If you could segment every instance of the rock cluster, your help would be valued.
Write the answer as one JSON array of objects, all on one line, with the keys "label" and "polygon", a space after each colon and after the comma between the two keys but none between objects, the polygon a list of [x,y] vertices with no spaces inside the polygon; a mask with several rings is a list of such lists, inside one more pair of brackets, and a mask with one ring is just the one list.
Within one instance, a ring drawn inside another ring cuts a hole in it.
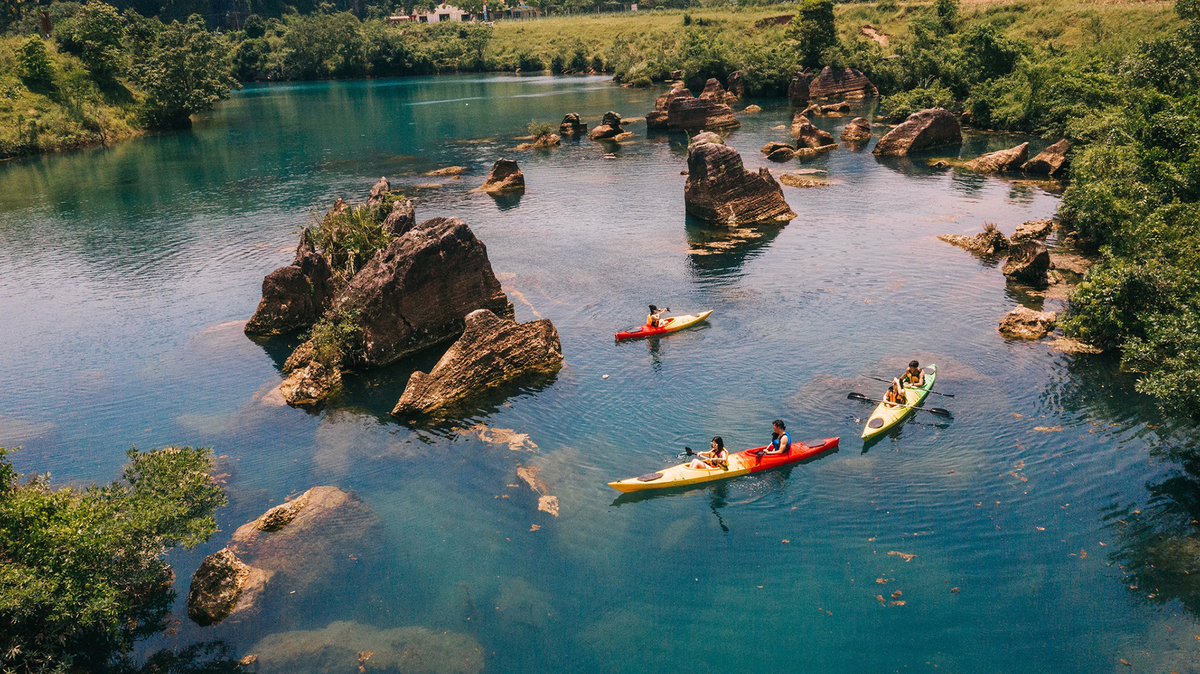
[{"label": "rock cluster", "polygon": [[563,137],[576,137],[586,134],[587,130],[587,123],[582,121],[580,117],[577,113],[567,113],[560,124],[559,135]]},{"label": "rock cluster", "polygon": [[1005,337],[1011,339],[1039,339],[1046,336],[1054,328],[1058,315],[1054,312],[1037,311],[1024,307],[1018,306],[1004,316],[999,323],[998,331]]},{"label": "rock cluster", "polygon": [[1002,269],[1003,274],[1012,279],[1037,288],[1045,288],[1049,282],[1047,276],[1050,268],[1050,257],[1046,246],[1040,242],[1034,241],[1026,241],[1011,245],[1009,249],[1009,256]]},{"label": "rock cluster", "polygon": [[485,246],[462,220],[455,218],[435,218],[422,223],[378,252],[352,279],[333,304],[333,310],[355,317],[361,329],[362,347],[355,359],[372,366],[385,365],[420,350],[458,336],[463,330],[463,316],[476,309],[483,308],[511,317],[513,309],[492,270]]},{"label": "rock cluster", "polygon": [[604,113],[601,124],[590,131],[588,135],[591,140],[599,140],[612,139],[626,132],[621,126],[622,122],[620,115],[612,111]]},{"label": "rock cluster", "polygon": [[519,324],[510,319],[497,317],[492,311],[481,309],[466,315],[464,333],[448,350],[429,373],[415,372],[411,375],[405,390],[393,410],[392,415],[428,414],[462,399],[479,389],[504,382],[528,373],[557,371],[563,361],[560,339],[553,324],[545,319]]},{"label": "rock cluster", "polygon": [[646,119],[648,128],[664,128],[693,131],[704,129],[720,129],[733,128],[741,126],[732,109],[714,94],[709,96],[693,97],[691,91],[681,86],[677,86],[656,100],[656,109],[647,114]]},{"label": "rock cluster", "polygon": [[264,278],[262,286],[262,297],[255,313],[245,326],[245,333],[267,336],[283,334],[309,326],[316,321],[329,305],[333,291],[331,282],[332,270],[327,260],[316,252],[310,240],[309,231],[306,227],[302,232],[294,260],[290,265],[276,269]]},{"label": "rock cluster", "polygon": [[964,168],[974,171],[985,172],[1006,172],[1019,170],[1025,164],[1028,157],[1028,141],[1015,147],[985,154],[965,163]]},{"label": "rock cluster", "polygon": [[1070,144],[1065,138],[1044,149],[1027,162],[1021,168],[1027,173],[1045,175],[1052,177],[1060,177],[1066,168],[1068,163],[1067,154],[1070,148]]},{"label": "rock cluster", "polygon": [[794,107],[804,107],[811,99],[832,98],[837,97],[851,99],[859,99],[870,98],[878,95],[878,90],[862,72],[852,68],[837,68],[827,65],[816,77],[807,71],[800,72],[790,82],[788,92],[789,99]]},{"label": "rock cluster", "polygon": [[381,521],[374,510],[355,495],[330,486],[312,488],[291,502],[273,508],[257,519],[238,528],[227,546],[206,558],[193,576],[188,595],[188,616],[199,625],[211,625],[237,614],[249,615],[259,610],[266,590],[277,585],[294,592],[305,592],[346,565],[375,550]]},{"label": "rock cluster", "polygon": [[709,78],[705,84],[699,98],[713,100],[715,103],[728,105],[736,101],[738,96],[726,90],[716,78]]},{"label": "rock cluster", "polygon": [[880,139],[873,151],[875,155],[888,156],[899,156],[934,148],[962,144],[961,126],[957,117],[943,108],[931,108],[914,113]]},{"label": "rock cluster", "polygon": [[523,174],[514,160],[506,159],[498,159],[494,164],[485,182],[479,189],[484,192],[495,194],[500,193],[522,191],[526,188]]},{"label": "rock cluster", "polygon": [[739,154],[730,147],[713,143],[698,143],[691,146],[688,157],[688,176],[684,194],[687,213],[704,221],[734,225],[758,222],[787,222],[796,217],[784,198],[779,184],[765,167],[754,173],[745,169]]},{"label": "rock cluster", "polygon": [[852,144],[862,144],[869,140],[872,135],[871,123],[863,117],[856,117],[844,127],[840,137],[842,141]]}]

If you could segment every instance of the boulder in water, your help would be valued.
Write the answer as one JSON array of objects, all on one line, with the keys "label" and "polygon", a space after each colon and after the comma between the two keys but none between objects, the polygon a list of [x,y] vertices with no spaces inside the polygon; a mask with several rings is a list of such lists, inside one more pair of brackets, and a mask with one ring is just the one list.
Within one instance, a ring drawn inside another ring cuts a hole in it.
[{"label": "boulder in water", "polygon": [[560,124],[559,135],[563,137],[574,137],[586,134],[587,130],[587,123],[582,121],[580,117],[577,113],[567,113]]},{"label": "boulder in water", "polygon": [[961,144],[962,140],[960,123],[957,117],[943,108],[931,108],[914,113],[880,139],[873,151],[875,155],[888,156],[899,156],[934,148]]},{"label": "boulder in water", "polygon": [[342,372],[337,364],[326,365],[313,358],[302,364],[293,364],[293,369],[280,385],[280,392],[287,403],[295,407],[313,407],[327,399],[342,386]]},{"label": "boulder in water", "polygon": [[784,198],[780,186],[765,168],[753,173],[745,169],[739,154],[728,146],[711,143],[701,143],[690,146],[688,160],[688,177],[685,187],[685,205],[688,213],[704,221],[735,225],[759,222],[788,222],[796,217]]},{"label": "boulder in water", "polygon": [[733,128],[740,125],[731,108],[714,96],[695,98],[687,88],[676,87],[656,100],[656,109],[647,114],[647,123],[650,128],[668,128],[680,130],[716,129]]},{"label": "boulder in water", "polygon": [[856,117],[844,127],[840,138],[847,143],[861,144],[869,140],[872,135],[871,125],[869,121],[862,117]]},{"label": "boulder in water", "polygon": [[769,155],[776,150],[783,148],[794,149],[790,144],[777,141],[772,141],[764,145],[759,151],[766,155]]},{"label": "boulder in water", "polygon": [[767,159],[773,161],[780,162],[789,161],[795,157],[795,149],[790,146],[784,145],[785,146],[776,148],[767,154]]},{"label": "boulder in water", "polygon": [[1068,166],[1067,153],[1070,148],[1070,144],[1065,138],[1044,149],[1027,162],[1021,168],[1027,173],[1046,175],[1052,177],[1060,177]]},{"label": "boulder in water", "polygon": [[737,100],[737,96],[726,91],[717,78],[709,78],[706,82],[701,93],[698,98],[711,100],[719,104],[723,104],[727,105]]},{"label": "boulder in water", "polygon": [[967,162],[963,166],[968,170],[983,172],[1002,172],[1015,171],[1025,164],[1028,157],[1028,141],[1017,146],[1004,150],[988,153]]},{"label": "boulder in water", "polygon": [[519,324],[510,319],[499,317],[484,308],[466,315],[464,333],[448,350],[429,373],[415,372],[411,375],[405,390],[392,412],[396,416],[407,414],[428,414],[469,396],[477,391],[532,372],[549,372],[559,370],[563,360],[559,336],[552,323],[545,319]]},{"label": "boulder in water", "polygon": [[1053,229],[1054,221],[1051,219],[1042,219],[1023,223],[1018,226],[1012,238],[1013,242],[1025,241],[1043,239],[1047,237]]},{"label": "boulder in water", "polygon": [[1033,340],[1043,338],[1054,328],[1058,315],[1054,312],[1037,311],[1024,307],[1018,306],[1001,318],[998,330],[1004,337],[1011,339],[1026,339]]},{"label": "boulder in water", "polygon": [[485,247],[462,220],[455,218],[435,218],[419,224],[375,254],[333,301],[333,310],[344,316],[351,316],[361,331],[361,353],[352,354],[355,360],[371,366],[385,365],[409,354],[456,337],[462,333],[464,315],[482,307],[510,317],[513,309],[492,270]]},{"label": "boulder in water", "polygon": [[1044,288],[1049,284],[1047,275],[1050,268],[1050,257],[1046,246],[1040,242],[1034,241],[1027,241],[1012,245],[1009,249],[1009,256],[1002,269],[1003,274],[1012,279],[1037,288]]},{"label": "boulder in water", "polygon": [[828,132],[821,129],[810,123],[802,123],[793,127],[797,140],[798,147],[805,147],[815,149],[834,144],[834,137]]},{"label": "boulder in water", "polygon": [[818,75],[809,82],[808,89],[808,95],[810,99],[832,98],[848,98],[857,99],[872,98],[878,94],[878,90],[868,78],[859,70],[847,67],[841,67],[825,66]]},{"label": "boulder in water", "polygon": [[620,115],[612,111],[604,113],[601,124],[590,131],[588,137],[594,140],[602,140],[612,138],[626,132],[621,126],[622,123]]},{"label": "boulder in water", "polygon": [[487,179],[479,189],[484,192],[496,194],[506,192],[525,191],[525,182],[523,174],[514,160],[506,159],[498,159],[491,170]]},{"label": "boulder in water", "polygon": [[965,249],[978,256],[986,258],[995,258],[1004,254],[1010,248],[1010,241],[991,223],[985,223],[983,231],[973,236],[951,235],[939,235],[937,238],[948,243]]},{"label": "boulder in water", "polygon": [[307,228],[302,231],[294,260],[290,265],[276,269],[264,278],[262,286],[262,297],[255,313],[245,326],[245,333],[266,336],[283,334],[312,325],[326,309],[332,296],[331,276],[332,270],[326,259],[314,250]]},{"label": "boulder in water", "polygon": [[[714,143],[720,145],[724,145],[724,139],[717,133],[709,131],[703,131],[692,137],[689,141],[689,147],[703,143]],[[686,176],[686,171],[684,173]]]},{"label": "boulder in water", "polygon": [[190,585],[187,602],[188,616],[199,625],[206,626],[219,623],[233,613],[254,611],[257,607],[258,598],[271,576],[269,572],[246,565],[227,547],[205,558],[193,576]]}]

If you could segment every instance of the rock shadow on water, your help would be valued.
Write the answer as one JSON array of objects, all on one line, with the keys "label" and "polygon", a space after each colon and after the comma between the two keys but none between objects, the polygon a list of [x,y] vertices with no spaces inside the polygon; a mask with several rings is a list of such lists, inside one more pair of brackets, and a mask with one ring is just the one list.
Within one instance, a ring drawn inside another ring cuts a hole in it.
[{"label": "rock shadow on water", "polygon": [[557,380],[559,372],[533,371],[479,390],[468,397],[449,404],[432,414],[400,418],[392,417],[389,410],[383,413],[393,422],[398,422],[412,429],[444,434],[452,432],[461,427],[464,420],[482,420],[511,405],[514,400],[534,396],[551,387]]},{"label": "rock shadow on water", "polygon": [[499,193],[489,194],[500,211],[507,211],[515,209],[519,206],[524,193],[522,192],[507,192],[505,193]]},{"label": "rock shadow on water", "polygon": [[733,227],[709,225],[689,215],[686,220],[686,232],[689,248],[688,257],[689,267],[694,277],[705,280],[719,280],[735,278],[739,276],[745,263],[758,255],[773,242],[786,226],[786,223],[762,223]]}]

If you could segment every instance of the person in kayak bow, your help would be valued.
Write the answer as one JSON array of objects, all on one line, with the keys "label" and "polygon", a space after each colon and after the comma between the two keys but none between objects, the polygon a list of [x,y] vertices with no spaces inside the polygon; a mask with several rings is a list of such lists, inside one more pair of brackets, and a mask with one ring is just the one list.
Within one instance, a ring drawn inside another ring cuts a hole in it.
[{"label": "person in kayak bow", "polygon": [[917,360],[913,360],[909,364],[908,368],[902,376],[901,381],[905,386],[914,387],[920,387],[924,385],[924,372]]},{"label": "person in kayak bow", "polygon": [[724,446],[723,439],[719,436],[715,436],[711,442],[711,451],[698,453],[696,458],[689,464],[689,468],[697,470],[713,468],[720,468],[728,470],[728,453]]},{"label": "person in kayak bow", "polygon": [[906,404],[906,395],[903,390],[903,386],[899,379],[893,379],[892,385],[889,388],[885,396],[885,402],[891,407],[895,407]]},{"label": "person in kayak bow", "polygon": [[669,307],[661,309],[652,304],[649,307],[649,313],[646,320],[646,325],[649,327],[660,327],[663,323],[661,316],[664,312],[669,311]]}]

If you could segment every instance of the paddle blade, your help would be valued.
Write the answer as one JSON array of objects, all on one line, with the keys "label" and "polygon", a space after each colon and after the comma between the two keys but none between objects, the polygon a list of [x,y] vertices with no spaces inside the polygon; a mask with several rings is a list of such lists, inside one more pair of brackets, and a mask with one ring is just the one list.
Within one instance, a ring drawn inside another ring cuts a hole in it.
[{"label": "paddle blade", "polygon": [[860,393],[852,392],[847,395],[847,399],[864,400],[870,401],[870,398]]},{"label": "paddle blade", "polygon": [[941,408],[923,408],[932,413],[941,416],[952,417],[951,411]]}]

